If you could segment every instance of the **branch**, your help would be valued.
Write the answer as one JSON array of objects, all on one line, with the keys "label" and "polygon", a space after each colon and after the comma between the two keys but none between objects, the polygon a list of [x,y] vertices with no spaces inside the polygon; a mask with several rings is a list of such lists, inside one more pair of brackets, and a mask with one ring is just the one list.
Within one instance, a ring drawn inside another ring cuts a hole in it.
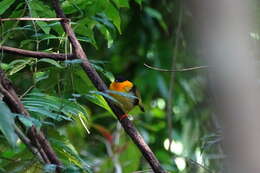
[{"label": "branch", "polygon": [[[61,172],[60,168],[61,164],[53,150],[50,144],[47,140],[44,135],[41,131],[36,130],[35,126],[30,127],[27,134],[31,141],[32,145],[36,147],[40,153],[41,157],[46,164],[50,164],[49,163],[57,165],[57,169],[56,170],[57,172]],[[25,109],[19,98],[16,93],[10,80],[7,79],[3,71],[0,68],[0,91],[4,96],[4,100],[11,110],[12,112],[22,114],[26,116],[30,116],[29,112]],[[17,133],[17,128],[16,131]],[[18,135],[19,137],[19,132]]]},{"label": "branch", "polygon": [[43,58],[48,58],[61,61],[75,59],[75,56],[71,54],[64,54],[48,53],[44,52],[32,51],[22,49],[14,48],[6,46],[0,46],[0,51],[1,51],[12,54],[17,55],[33,57],[40,59]]},{"label": "branch", "polygon": [[204,69],[208,68],[208,66],[200,66],[187,68],[179,69],[164,69],[156,67],[151,66],[145,63],[144,62],[144,66],[148,67],[150,69],[163,72],[182,72],[195,70]]},{"label": "branch", "polygon": [[32,152],[34,154],[38,157],[41,163],[44,163],[44,160],[41,155],[38,151],[36,147],[34,146],[33,145],[30,139],[25,136],[23,132],[15,125],[15,132],[19,138]]},{"label": "branch", "polygon": [[[73,48],[76,58],[83,60],[82,64],[82,67],[88,76],[89,78],[97,89],[102,92],[106,92],[107,91],[107,87],[98,74],[93,68],[90,64],[85,53],[76,37],[74,32],[71,27],[68,21],[60,21],[66,34],[67,34]],[[128,118],[126,118],[122,120],[120,122],[125,131],[132,139],[135,144],[136,144],[143,155],[149,163],[151,167],[155,173],[165,173],[164,169],[161,166],[154,154],[144,140],[132,123]],[[63,18],[67,18],[66,17],[61,8],[59,2],[59,0],[52,0],[53,6],[55,10],[57,17]],[[124,113],[119,107],[114,104],[109,100],[105,98],[111,108],[119,120],[120,120],[120,117],[125,114]]]},{"label": "branch", "polygon": [[34,18],[28,17],[24,17],[22,18],[0,18],[0,22],[3,21],[57,21],[66,20],[70,20],[66,18]]},{"label": "branch", "polygon": [[[170,150],[171,149],[173,134],[173,120],[172,122],[174,115],[173,108],[174,102],[173,98],[174,98],[175,77],[175,73],[174,72],[170,72],[170,82],[169,87],[167,100],[167,104],[166,109],[167,107],[166,114],[166,120],[168,128],[169,147],[168,149]],[[181,2],[180,4],[180,9],[178,19],[178,21],[176,33],[174,44],[172,60],[171,68],[174,69],[176,68],[177,56],[178,51],[179,43],[181,28],[183,12]]]}]

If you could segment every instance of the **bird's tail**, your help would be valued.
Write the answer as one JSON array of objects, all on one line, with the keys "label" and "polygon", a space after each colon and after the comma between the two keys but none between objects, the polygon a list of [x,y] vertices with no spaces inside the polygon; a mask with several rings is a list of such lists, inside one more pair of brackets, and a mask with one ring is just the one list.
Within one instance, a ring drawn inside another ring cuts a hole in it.
[{"label": "bird's tail", "polygon": [[145,112],[144,106],[143,105],[139,103],[139,107],[142,112]]}]

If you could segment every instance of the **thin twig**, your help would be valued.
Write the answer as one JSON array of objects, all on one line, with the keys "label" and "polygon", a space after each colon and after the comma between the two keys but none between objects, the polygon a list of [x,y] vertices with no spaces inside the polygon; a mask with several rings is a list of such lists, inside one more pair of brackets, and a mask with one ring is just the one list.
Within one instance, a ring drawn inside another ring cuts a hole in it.
[{"label": "thin twig", "polygon": [[14,128],[15,128],[15,132],[19,138],[32,152],[34,154],[37,156],[41,163],[44,163],[44,161],[41,155],[37,149],[37,148],[32,145],[34,144],[32,144],[30,139],[26,137],[20,129],[15,125]]},{"label": "thin twig", "polygon": [[[168,149],[170,150],[171,149],[173,134],[173,126],[172,122],[174,114],[172,108],[174,103],[173,102],[174,93],[175,79],[175,72],[171,72],[170,75],[170,81],[168,93],[167,101],[166,120],[168,128],[169,147]],[[182,7],[180,2],[180,10],[179,15],[178,22],[175,39],[174,44],[173,54],[172,59],[172,63],[171,67],[173,70],[176,66],[177,56],[179,44],[180,34],[181,30],[182,18]]]},{"label": "thin twig", "polygon": [[144,66],[148,67],[150,69],[163,72],[182,72],[196,70],[202,69],[206,69],[209,67],[207,66],[199,66],[186,68],[178,69],[162,69],[164,68],[154,67],[149,65],[145,63],[144,62]]},{"label": "thin twig", "polygon": [[34,51],[32,51],[21,49],[5,46],[0,46],[0,51],[1,51],[12,54],[24,56],[33,57],[40,59],[43,58],[48,58],[61,61],[70,60],[75,59],[75,56],[71,54],[66,54],[50,53]]},{"label": "thin twig", "polygon": [[70,20],[67,18],[39,18],[27,17],[24,17],[20,18],[0,18],[0,22],[3,21],[57,21],[66,20]]},{"label": "thin twig", "polygon": [[19,162],[18,158],[17,160],[16,160],[8,158],[1,156],[0,155],[0,160],[6,160],[12,162]]},{"label": "thin twig", "polygon": [[199,163],[187,157],[183,157],[186,159],[191,163],[197,166],[197,167],[201,167],[202,168],[209,173],[213,173],[210,169]]},{"label": "thin twig", "polygon": [[35,86],[35,84],[31,86],[23,93],[23,94],[19,96],[19,99],[21,99],[31,91]]}]

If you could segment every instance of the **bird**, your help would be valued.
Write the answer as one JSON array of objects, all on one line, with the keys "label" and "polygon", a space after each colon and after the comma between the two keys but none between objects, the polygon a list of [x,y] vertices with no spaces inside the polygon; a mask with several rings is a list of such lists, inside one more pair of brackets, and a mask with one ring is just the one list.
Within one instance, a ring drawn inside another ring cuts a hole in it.
[{"label": "bird", "polygon": [[[108,94],[113,97],[117,102],[115,102],[124,112],[125,114],[120,117],[120,121],[121,120],[125,119],[128,115],[128,114],[134,107],[138,105],[141,111],[144,112],[144,106],[143,106],[141,97],[140,93],[135,85],[131,82],[125,78],[121,76],[119,76],[115,78],[115,79],[109,86],[109,90],[119,92],[123,93],[122,94],[113,92]],[[123,94],[125,93],[129,94],[126,96]],[[133,97],[130,96],[135,96]]]}]

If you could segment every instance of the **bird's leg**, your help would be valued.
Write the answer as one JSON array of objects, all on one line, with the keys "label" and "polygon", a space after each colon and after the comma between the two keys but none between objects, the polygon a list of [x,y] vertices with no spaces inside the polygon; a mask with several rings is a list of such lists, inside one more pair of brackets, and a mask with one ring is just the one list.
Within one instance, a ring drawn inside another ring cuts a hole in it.
[{"label": "bird's leg", "polygon": [[120,121],[121,121],[129,116],[127,115],[129,114],[125,114],[120,116]]}]

